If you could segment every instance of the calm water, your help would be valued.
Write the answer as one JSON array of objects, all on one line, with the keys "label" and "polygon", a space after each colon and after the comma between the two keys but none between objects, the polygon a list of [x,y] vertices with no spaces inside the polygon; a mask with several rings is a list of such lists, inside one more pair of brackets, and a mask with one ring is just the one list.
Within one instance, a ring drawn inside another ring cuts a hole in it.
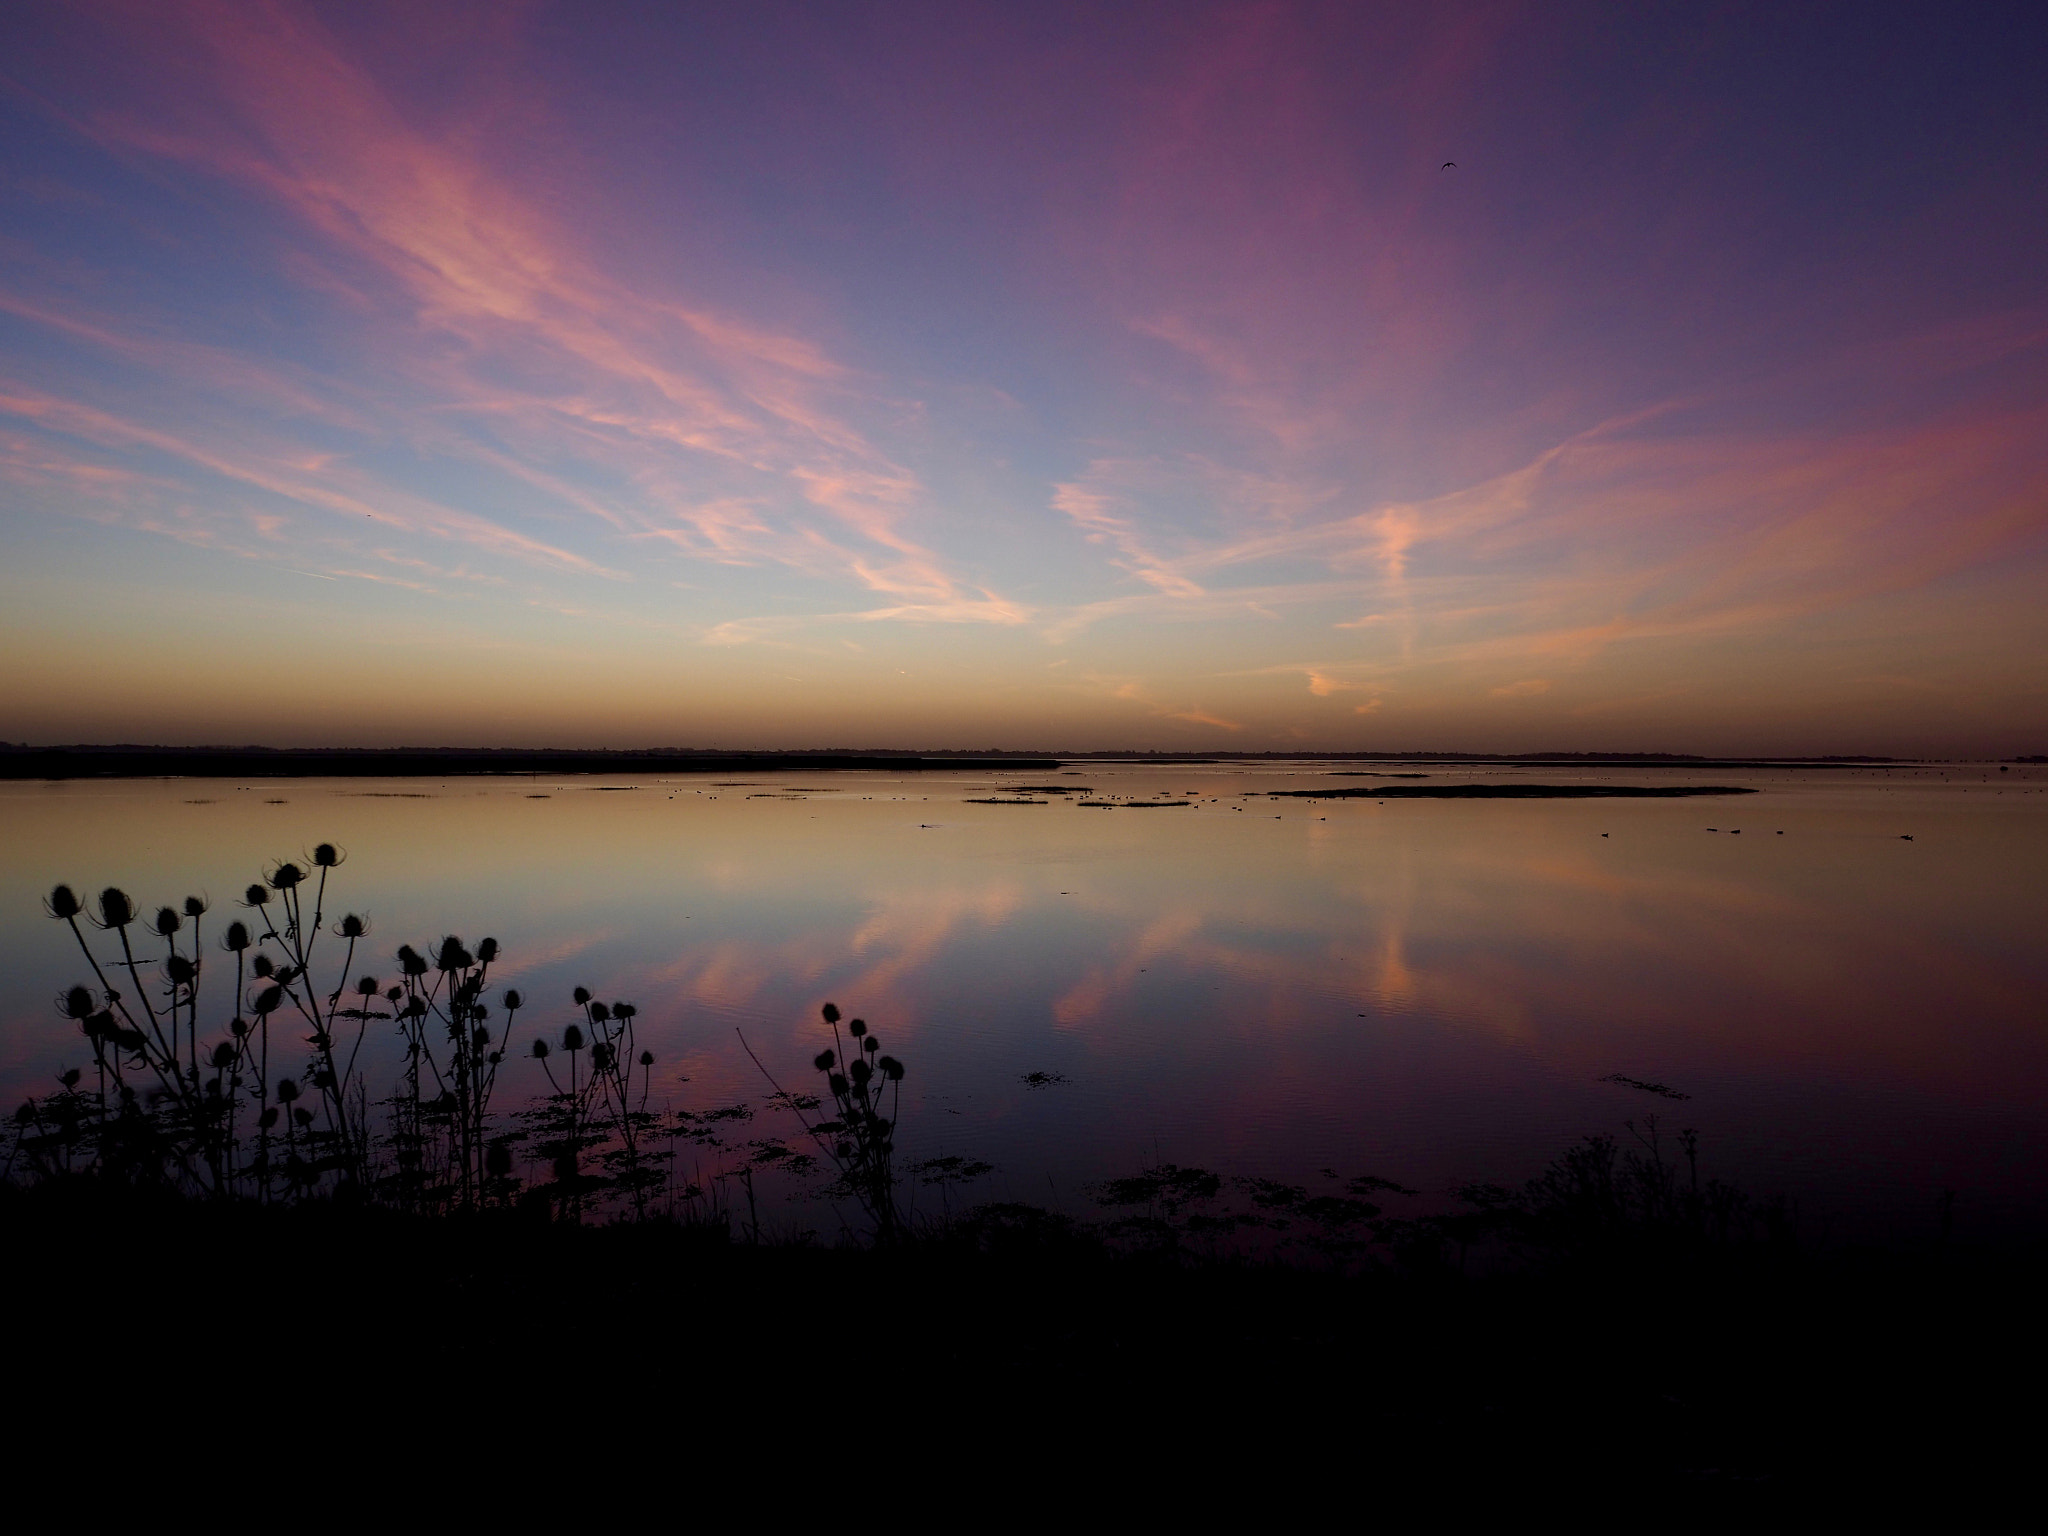
[{"label": "calm water", "polygon": [[[1815,1217],[1906,1234],[1930,1223],[1939,1190],[1959,1189],[1958,1220],[2004,1226],[2048,1211],[2048,775],[1970,765],[1834,772],[1612,772],[1616,782],[1741,782],[1764,792],[1725,800],[1488,802],[1266,800],[1259,791],[1357,783],[1304,764],[1259,769],[1128,765],[1024,775],[774,775],[748,780],[161,781],[0,785],[0,1088],[17,1097],[88,1056],[49,1000],[83,971],[67,931],[39,913],[50,884],[121,885],[148,906],[208,891],[216,934],[261,863],[332,839],[349,851],[329,907],[373,918],[371,973],[388,976],[397,943],[495,934],[507,952],[495,976],[543,1005],[526,1016],[560,1029],[574,984],[638,1003],[670,1103],[701,1108],[763,1093],[736,1031],[790,1084],[808,1082],[824,999],[865,1016],[907,1067],[906,1149],[979,1156],[999,1165],[982,1194],[1080,1206],[1082,1183],[1162,1159],[1291,1178],[1331,1165],[1440,1190],[1468,1179],[1521,1180],[1569,1140],[1657,1107],[1701,1130],[1711,1171],[1798,1196]],[[1087,785],[1103,797],[1188,799],[1181,809],[968,804],[1021,783]],[[1667,1106],[1598,1080],[1611,1072],[1675,1084],[1695,1097]],[[1592,774],[1546,769],[1436,778],[1586,779]],[[544,1086],[526,1061],[512,1099]]]}]

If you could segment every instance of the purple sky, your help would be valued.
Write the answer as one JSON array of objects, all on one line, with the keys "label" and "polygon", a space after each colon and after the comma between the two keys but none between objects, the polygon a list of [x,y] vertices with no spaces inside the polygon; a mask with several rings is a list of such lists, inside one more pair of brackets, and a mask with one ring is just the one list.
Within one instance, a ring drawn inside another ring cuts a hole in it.
[{"label": "purple sky", "polygon": [[14,740],[1239,748],[1555,748],[2004,754],[2048,750],[2048,34],[2039,7],[1418,5],[64,5],[23,0],[0,15],[0,734]]}]

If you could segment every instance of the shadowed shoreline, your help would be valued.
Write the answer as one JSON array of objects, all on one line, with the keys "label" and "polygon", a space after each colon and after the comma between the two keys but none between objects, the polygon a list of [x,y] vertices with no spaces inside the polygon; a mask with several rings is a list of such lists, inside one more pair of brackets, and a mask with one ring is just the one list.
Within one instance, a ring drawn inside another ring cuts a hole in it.
[{"label": "shadowed shoreline", "polygon": [[[1757,1252],[1672,1264],[1636,1252],[1537,1272],[1474,1279],[1440,1269],[1344,1275],[1311,1268],[1108,1251],[1050,1213],[1015,1208],[966,1218],[895,1249],[735,1241],[727,1229],[650,1222],[575,1226],[492,1212],[454,1221],[323,1202],[289,1208],[205,1205],[89,1184],[0,1191],[0,1234],[26,1262],[0,1268],[0,1304],[28,1320],[12,1361],[45,1417],[90,1422],[106,1403],[92,1365],[131,1343],[95,1321],[137,1316],[138,1255],[147,1255],[147,1309],[170,1319],[212,1319],[273,1347],[247,1367],[179,1371],[177,1403],[196,1422],[231,1421],[263,1362],[390,1361],[391,1370],[324,1372],[322,1410],[381,1424],[399,1410],[392,1373],[430,1388],[454,1438],[506,1405],[572,1401],[602,1379],[607,1410],[626,1424],[669,1425],[677,1399],[712,1393],[726,1410],[694,1425],[693,1436],[743,1449],[787,1416],[790,1390],[835,1372],[843,1311],[886,1365],[894,1437],[935,1477],[1011,1435],[1080,1434],[1110,1476],[1124,1477],[1203,1440],[1313,1468],[1341,1464],[1417,1493],[1447,1474],[1469,1493],[1633,1489],[1679,1495],[1688,1506],[1777,1508],[1785,1495],[1938,1477],[1940,1467],[2021,1468],[2027,1420],[1998,1406],[2039,1350],[2026,1318],[2044,1269],[2038,1250],[1996,1257],[1962,1250],[1810,1256]],[[569,1344],[586,1297],[624,1346],[614,1367]],[[1901,1332],[1899,1318],[1942,1320]]]}]

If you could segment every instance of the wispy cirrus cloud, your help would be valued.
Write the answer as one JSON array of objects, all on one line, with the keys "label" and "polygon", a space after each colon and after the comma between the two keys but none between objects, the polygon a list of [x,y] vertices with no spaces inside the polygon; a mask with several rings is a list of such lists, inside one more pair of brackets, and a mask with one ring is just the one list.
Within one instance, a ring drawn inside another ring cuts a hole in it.
[{"label": "wispy cirrus cloud", "polygon": [[[1049,632],[1064,640],[1101,621],[1193,609],[1212,617],[1257,606],[1282,610],[1346,605],[1365,614],[1331,620],[1332,631],[1357,633],[1366,653],[1349,664],[1385,681],[1410,668],[1511,666],[1547,660],[1584,664],[1607,649],[1636,642],[1772,632],[1811,616],[1931,582],[1979,564],[1996,549],[2038,548],[2048,533],[2048,467],[2036,449],[2048,429],[2048,409],[1828,437],[1759,433],[1645,435],[1640,418],[1579,435],[1494,478],[1433,498],[1201,545],[1179,557],[1178,568],[1203,573],[1204,585],[1184,603],[1165,593],[1082,605],[1055,620]],[[1268,668],[1325,680],[1310,691],[1326,698],[1341,675],[1332,661]],[[1304,573],[1289,583],[1258,578],[1290,564]],[[1522,686],[1521,673],[1488,686]]]},{"label": "wispy cirrus cloud", "polygon": [[195,443],[77,401],[59,398],[0,379],[0,413],[28,422],[46,432],[112,449],[144,449],[302,507],[369,521],[387,531],[428,533],[539,563],[595,575],[611,574],[578,553],[537,540],[484,518],[372,484],[355,473],[338,473],[289,449],[252,453]]},{"label": "wispy cirrus cloud", "polygon": [[1110,491],[1079,482],[1056,485],[1051,505],[1066,516],[1090,542],[1107,545],[1115,550],[1117,563],[1151,587],[1171,598],[1198,598],[1205,594],[1198,584],[1177,573],[1168,562],[1148,548],[1130,519],[1118,512],[1119,500]]},{"label": "wispy cirrus cloud", "polygon": [[[285,390],[217,350],[15,297],[7,307],[18,316],[167,371],[192,368],[217,387],[252,387],[278,407],[357,433],[356,487],[314,465],[281,494],[354,512],[378,444],[398,437],[451,460],[483,465],[539,493],[534,516],[584,519],[663,542],[681,557],[785,567],[854,583],[919,610],[952,609],[962,619],[1003,606],[962,588],[945,559],[906,529],[926,501],[919,478],[875,445],[849,413],[896,406],[893,397],[811,340],[616,279],[591,249],[481,155],[473,133],[429,133],[310,12],[294,5],[193,5],[135,16],[138,43],[170,44],[198,91],[158,88],[138,101],[99,101],[79,119],[100,142],[125,154],[181,166],[245,187],[296,221],[281,242],[332,273],[369,308],[383,362],[404,378],[412,409],[354,410],[333,386]],[[439,519],[439,532],[497,550],[560,547],[484,513]],[[186,456],[220,473],[257,474],[191,442]],[[529,115],[533,103],[500,96],[485,115]],[[368,498],[380,506],[406,498],[387,482]]]}]

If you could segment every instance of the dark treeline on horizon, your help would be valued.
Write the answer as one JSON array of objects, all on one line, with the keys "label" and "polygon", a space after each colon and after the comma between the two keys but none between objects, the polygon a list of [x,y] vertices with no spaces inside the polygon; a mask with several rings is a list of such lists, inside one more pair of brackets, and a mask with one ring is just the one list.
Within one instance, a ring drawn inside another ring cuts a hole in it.
[{"label": "dark treeline on horizon", "polygon": [[415,748],[379,749],[164,748],[119,746],[30,749],[11,747],[0,753],[0,778],[159,777],[397,777],[502,774],[578,774],[659,771],[681,773],[857,770],[885,766],[895,772],[969,767],[1044,770],[1058,766],[1055,758],[826,752],[752,753],[526,749]]},{"label": "dark treeline on horizon", "polygon": [[[511,747],[357,747],[175,746],[128,744],[70,744],[57,747],[0,742],[0,779],[185,776],[344,777],[547,773],[570,774],[663,771],[675,773],[801,771],[1045,770],[1064,762],[1184,765],[1334,761],[1384,761],[1502,766],[1573,764],[1629,768],[1826,769],[1904,765],[1919,761],[1871,754],[1797,757],[1736,757],[1654,752],[1554,751],[1499,753],[1444,751],[1227,751],[1184,753],[1149,750],[1062,752],[945,749],[830,748],[748,751],[693,748],[583,749]],[[2014,756],[2007,762],[2040,763],[2048,756]]]}]

